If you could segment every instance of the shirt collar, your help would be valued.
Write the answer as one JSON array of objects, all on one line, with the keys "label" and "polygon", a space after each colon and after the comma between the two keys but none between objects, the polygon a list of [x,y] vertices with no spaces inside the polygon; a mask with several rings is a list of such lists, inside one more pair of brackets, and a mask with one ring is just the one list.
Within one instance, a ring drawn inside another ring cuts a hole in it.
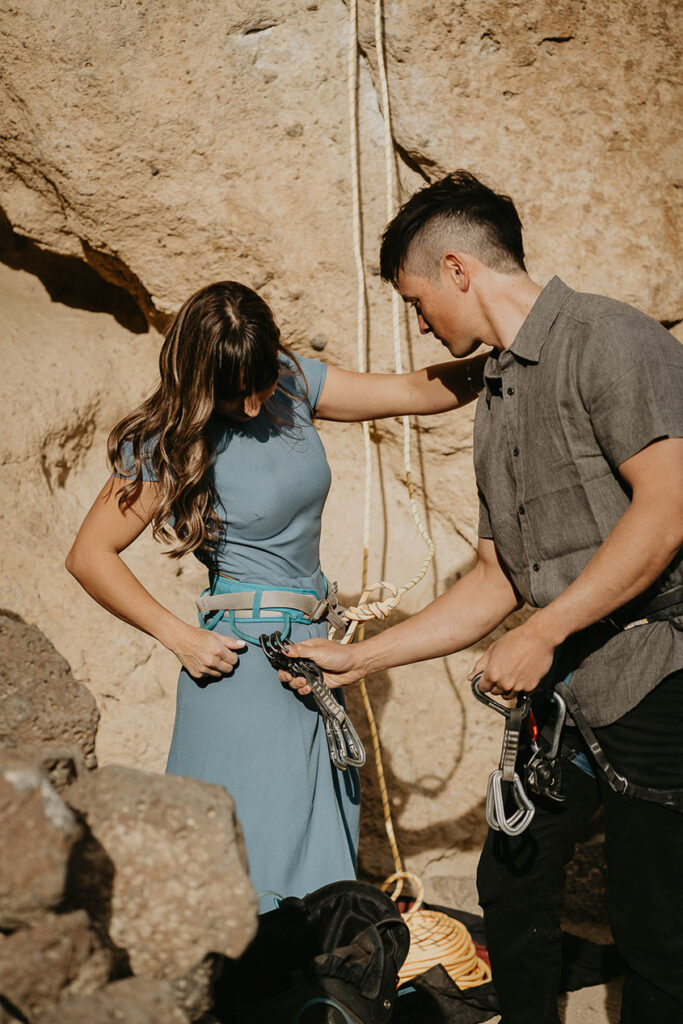
[{"label": "shirt collar", "polygon": [[559,277],[555,276],[543,289],[520,328],[509,350],[516,356],[529,362],[538,363],[541,350],[564,303],[573,292]]}]

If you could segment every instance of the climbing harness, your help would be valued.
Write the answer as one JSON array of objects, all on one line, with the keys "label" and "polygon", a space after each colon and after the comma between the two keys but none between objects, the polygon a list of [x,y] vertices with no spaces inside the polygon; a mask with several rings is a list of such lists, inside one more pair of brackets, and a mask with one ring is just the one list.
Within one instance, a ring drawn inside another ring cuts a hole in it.
[{"label": "climbing harness", "polygon": [[290,658],[286,656],[287,645],[279,631],[272,634],[262,634],[259,638],[261,648],[271,664],[277,670],[284,670],[304,677],[323,720],[331,760],[335,767],[344,770],[349,766],[361,767],[365,762],[365,753],[363,745],[345,709],[336,699],[324,681],[322,673],[313,660],[302,658]]},{"label": "climbing harness", "polygon": [[[632,782],[617,770],[609,761],[593,730],[585,718],[575,694],[569,685],[571,678],[571,673],[566,679],[555,686],[555,696],[563,699],[570,714],[596,764],[600,768],[613,791],[619,794],[658,804],[678,812],[683,812],[683,789],[670,789],[644,786]],[[677,585],[643,602],[642,595],[585,630],[586,634],[594,633],[598,629],[609,629],[615,634],[658,621],[671,621],[683,614],[683,585]]]},{"label": "climbing harness", "polygon": [[[491,773],[488,781],[486,801],[486,820],[491,828],[511,836],[519,835],[527,828],[535,814],[535,808],[525,791],[520,777],[516,770],[516,763],[522,727],[529,713],[530,707],[527,696],[519,697],[517,707],[507,708],[501,705],[480,690],[479,682],[483,673],[478,673],[472,683],[472,691],[479,701],[503,716],[506,722],[499,768]],[[505,810],[506,793],[503,787],[503,783],[510,784],[510,792],[516,808],[508,817]]]},{"label": "climbing harness", "polygon": [[258,639],[242,631],[235,621],[239,619],[255,620],[265,618],[285,619],[285,627],[281,634],[285,640],[289,637],[292,621],[303,622],[319,622],[326,619],[328,626],[328,635],[332,638],[340,628],[344,630],[346,623],[343,617],[344,609],[339,605],[337,595],[337,583],[327,583],[327,594],[321,600],[313,590],[297,590],[292,588],[277,590],[254,584],[234,584],[238,589],[214,592],[217,580],[214,576],[211,587],[196,600],[200,624],[204,629],[214,629],[219,621],[226,615],[234,635],[249,643],[258,645]]},{"label": "climbing harness", "polygon": [[648,787],[633,783],[615,769],[608,759],[593,730],[586,720],[578,702],[570,687],[565,682],[556,684],[556,691],[565,701],[568,709],[583,739],[587,745],[597,765],[601,769],[613,791],[619,794],[662,805],[678,812],[683,812],[683,789],[662,789],[655,787]]}]

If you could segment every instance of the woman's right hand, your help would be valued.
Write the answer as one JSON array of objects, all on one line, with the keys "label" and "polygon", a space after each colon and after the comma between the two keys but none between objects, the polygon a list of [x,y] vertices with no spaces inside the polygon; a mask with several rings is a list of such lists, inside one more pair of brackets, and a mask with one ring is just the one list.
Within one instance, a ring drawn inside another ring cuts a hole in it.
[{"label": "woman's right hand", "polygon": [[179,632],[167,646],[174,653],[188,673],[196,679],[208,676],[216,678],[231,674],[238,660],[238,652],[246,646],[244,641],[230,636],[227,636],[208,630],[184,624]]}]

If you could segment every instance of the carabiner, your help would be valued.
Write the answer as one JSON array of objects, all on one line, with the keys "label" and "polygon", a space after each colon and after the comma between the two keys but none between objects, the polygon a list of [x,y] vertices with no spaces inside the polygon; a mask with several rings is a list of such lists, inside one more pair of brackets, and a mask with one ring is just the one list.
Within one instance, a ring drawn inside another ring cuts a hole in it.
[{"label": "carabiner", "polygon": [[[472,682],[472,692],[479,701],[504,717],[506,722],[499,768],[491,773],[488,781],[486,803],[486,820],[491,828],[511,836],[517,836],[527,828],[535,814],[535,807],[525,792],[522,781],[515,768],[522,722],[526,718],[530,707],[527,695],[520,695],[517,707],[505,707],[480,691],[479,682],[483,673],[477,673]],[[505,812],[503,789],[503,782],[509,783],[517,809],[507,818]]]},{"label": "carabiner", "polygon": [[550,696],[555,712],[555,719],[551,741],[548,750],[544,749],[536,738],[531,740],[532,755],[524,768],[526,785],[538,796],[545,797],[558,803],[564,803],[565,798],[562,789],[562,771],[559,756],[562,732],[566,716],[566,703],[560,695],[554,692]]},{"label": "carabiner", "polygon": [[511,709],[500,704],[492,698],[480,690],[479,682],[484,672],[480,672],[474,678],[471,683],[473,695],[483,704],[507,718],[509,718]]},{"label": "carabiner", "polygon": [[486,821],[493,830],[501,831],[510,836],[516,836],[523,832],[529,825],[535,814],[535,807],[525,792],[519,775],[515,771],[511,786],[513,795],[517,808],[508,819],[505,814],[504,799],[502,787],[503,779],[503,772],[500,768],[492,772],[488,782],[486,802]]},{"label": "carabiner", "polygon": [[289,657],[287,653],[288,643],[278,631],[272,634],[262,634],[259,638],[262,650],[275,669],[281,669],[304,677],[311,689],[311,693],[323,720],[330,758],[335,767],[344,770],[349,766],[362,766],[365,762],[365,749],[344,707],[336,699],[324,680],[321,670],[311,659]]}]

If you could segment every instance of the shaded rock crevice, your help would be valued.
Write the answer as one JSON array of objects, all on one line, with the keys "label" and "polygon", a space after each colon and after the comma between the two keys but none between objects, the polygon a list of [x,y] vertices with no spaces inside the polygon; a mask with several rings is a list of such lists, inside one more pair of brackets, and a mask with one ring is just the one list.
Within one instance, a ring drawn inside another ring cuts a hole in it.
[{"label": "shaded rock crevice", "polygon": [[32,274],[40,280],[52,300],[72,308],[109,314],[123,327],[135,334],[147,333],[148,329],[147,318],[130,290],[120,282],[124,275],[119,272],[119,282],[115,283],[96,268],[94,256],[84,261],[72,256],[55,253],[42,247],[35,241],[16,232],[4,210],[0,206],[0,261],[11,268]]}]

